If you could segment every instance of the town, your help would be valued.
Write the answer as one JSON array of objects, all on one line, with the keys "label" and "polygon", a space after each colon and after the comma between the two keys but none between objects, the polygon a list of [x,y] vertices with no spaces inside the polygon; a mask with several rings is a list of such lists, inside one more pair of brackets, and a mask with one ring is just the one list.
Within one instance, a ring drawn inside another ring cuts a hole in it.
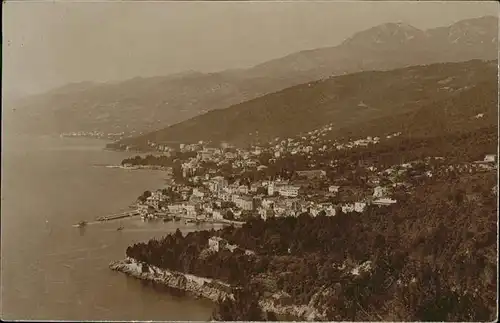
[{"label": "town", "polygon": [[159,157],[150,156],[124,160],[122,166],[128,168],[147,163],[151,166],[162,166],[173,179],[166,187],[151,192],[147,191],[139,197],[137,207],[144,220],[162,217],[167,220],[183,218],[187,221],[204,222],[243,223],[249,219],[258,217],[264,220],[271,217],[295,217],[305,213],[314,216],[334,216],[340,213],[363,213],[369,208],[389,207],[411,196],[412,188],[438,177],[447,176],[457,176],[461,173],[489,172],[496,169],[497,155],[487,154],[482,160],[456,163],[438,155],[381,168],[363,161],[349,163],[341,159],[330,159],[336,153],[356,149],[366,149],[401,136],[400,132],[387,134],[383,136],[348,140],[344,142],[328,139],[327,135],[332,128],[329,124],[317,130],[292,138],[282,139],[278,138],[266,145],[253,145],[246,149],[236,148],[224,142],[217,148],[209,143],[181,144],[176,149],[173,145],[150,142],[150,147],[162,153]]},{"label": "town", "polygon": [[130,131],[129,133],[123,132],[110,133],[106,133],[102,131],[95,130],[93,131],[78,131],[61,133],[60,136],[62,138],[91,138],[95,139],[114,140],[112,141],[118,140],[122,140],[122,139],[142,134],[142,132]]}]

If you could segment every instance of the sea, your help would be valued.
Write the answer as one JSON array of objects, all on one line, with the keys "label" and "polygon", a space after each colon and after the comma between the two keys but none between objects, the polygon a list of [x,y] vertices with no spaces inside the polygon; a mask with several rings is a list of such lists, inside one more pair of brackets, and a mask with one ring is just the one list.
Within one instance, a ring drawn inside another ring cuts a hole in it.
[{"label": "sea", "polygon": [[[172,321],[208,321],[213,309],[213,303],[207,300],[172,294],[158,289],[141,281],[110,270],[107,265],[112,261],[124,258],[127,246],[154,238],[159,238],[180,228],[183,232],[221,227],[208,224],[202,225],[177,223],[143,222],[139,217],[89,225],[83,229],[72,227],[79,221],[92,221],[101,216],[128,210],[130,206],[143,191],[165,187],[166,174],[162,171],[109,168],[102,165],[116,165],[134,153],[106,151],[104,141],[92,139],[61,138],[57,136],[33,136],[2,130],[1,213],[1,318],[5,320],[49,320]],[[116,231],[119,226],[125,227],[122,231]]]}]

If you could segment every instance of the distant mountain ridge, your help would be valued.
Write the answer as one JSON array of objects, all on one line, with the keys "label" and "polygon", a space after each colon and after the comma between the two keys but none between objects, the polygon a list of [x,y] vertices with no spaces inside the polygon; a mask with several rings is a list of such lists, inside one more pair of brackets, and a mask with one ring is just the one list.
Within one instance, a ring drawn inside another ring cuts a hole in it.
[{"label": "distant mountain ridge", "polygon": [[65,86],[42,95],[26,98],[17,102],[14,110],[8,109],[14,120],[28,131],[57,133],[75,131],[129,132],[133,130],[147,132],[168,126],[216,109],[221,109],[296,85],[333,76],[370,70],[388,70],[407,66],[446,62],[466,61],[472,59],[496,59],[498,55],[498,19],[493,16],[460,21],[450,26],[431,29],[423,31],[403,23],[387,23],[355,34],[337,46],[303,51],[263,63],[249,69],[229,70],[216,73],[185,72],[163,77],[136,78],[116,83],[100,83],[84,82]]},{"label": "distant mountain ridge", "polygon": [[[382,131],[406,131],[405,135],[423,136],[429,131],[436,135],[449,128],[451,132],[459,131],[461,127],[470,128],[467,121],[476,114],[482,112],[486,114],[485,118],[472,124],[477,125],[485,122],[489,125],[497,123],[496,111],[498,98],[497,71],[497,61],[486,61],[474,60],[460,63],[441,63],[424,66],[416,66],[388,71],[371,71],[333,77],[292,87],[223,109],[215,110],[169,127],[143,136],[122,141],[125,145],[145,147],[148,141],[192,143],[201,140],[217,143],[224,141],[239,145],[245,145],[259,142],[264,143],[276,138],[286,138],[317,129],[330,123],[334,125],[333,134],[339,136],[350,133],[356,136],[369,135],[378,135]],[[366,129],[372,129],[372,133],[366,133]]]},{"label": "distant mountain ridge", "polygon": [[367,70],[385,70],[415,65],[431,64],[441,62],[455,62],[476,59],[490,60],[498,58],[498,18],[491,16],[463,20],[449,26],[430,29],[424,31],[410,25],[402,23],[388,23],[373,27],[355,34],[337,46],[299,52],[258,65],[250,72],[257,76],[271,72],[276,76],[285,77],[292,71],[296,72],[295,77],[307,82],[312,75],[316,79],[330,76]]}]

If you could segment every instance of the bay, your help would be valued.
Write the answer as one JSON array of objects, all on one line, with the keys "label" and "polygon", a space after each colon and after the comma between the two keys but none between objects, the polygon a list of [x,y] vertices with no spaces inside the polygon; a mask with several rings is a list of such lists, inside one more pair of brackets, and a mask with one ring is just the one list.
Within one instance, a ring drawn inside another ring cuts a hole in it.
[{"label": "bay", "polygon": [[[124,258],[126,247],[133,243],[161,237],[179,228],[183,231],[198,230],[201,226],[156,222],[144,222],[136,218],[89,225],[84,229],[78,229],[71,226],[81,220],[92,221],[97,217],[125,210],[144,190],[164,187],[165,174],[161,171],[141,170],[127,170],[103,167],[98,165],[118,164],[122,159],[134,154],[103,150],[104,142],[97,140],[41,136],[35,137],[2,132],[2,154],[1,253],[2,271],[1,310],[3,319],[30,320],[183,320],[193,321],[209,319],[213,306],[212,302],[186,297],[176,296],[156,290],[140,281],[110,270],[107,265],[112,261]],[[123,231],[115,230],[120,225],[125,227]],[[219,226],[205,225],[207,229]]]}]

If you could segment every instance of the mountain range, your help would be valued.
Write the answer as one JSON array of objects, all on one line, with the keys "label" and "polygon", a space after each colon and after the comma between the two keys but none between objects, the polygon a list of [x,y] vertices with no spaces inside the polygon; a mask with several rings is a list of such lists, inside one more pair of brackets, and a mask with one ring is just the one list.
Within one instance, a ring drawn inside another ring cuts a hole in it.
[{"label": "mountain range", "polygon": [[410,66],[444,62],[456,62],[474,59],[492,60],[498,57],[498,18],[490,16],[460,21],[452,25],[424,31],[403,23],[386,23],[355,34],[337,46],[303,51],[263,63],[248,69],[228,70],[216,73],[187,72],[163,77],[136,78],[116,83],[98,83],[86,82],[68,85],[44,94],[17,100],[13,109],[6,109],[16,124],[21,124],[26,131],[52,133],[79,131],[128,132],[136,131],[145,133],[181,122],[216,109],[222,109],[288,88],[309,82],[361,71],[382,71]]},{"label": "mountain range", "polygon": [[425,31],[403,23],[386,23],[357,33],[337,46],[300,52],[275,60],[264,63],[251,69],[250,74],[255,75],[261,75],[270,74],[284,78],[288,78],[291,72],[296,79],[304,82],[329,76],[369,70],[385,70],[414,65],[420,65],[441,62],[454,62],[481,59],[490,60],[498,57],[498,19],[491,16],[485,17],[463,20],[449,26],[430,29]]}]

